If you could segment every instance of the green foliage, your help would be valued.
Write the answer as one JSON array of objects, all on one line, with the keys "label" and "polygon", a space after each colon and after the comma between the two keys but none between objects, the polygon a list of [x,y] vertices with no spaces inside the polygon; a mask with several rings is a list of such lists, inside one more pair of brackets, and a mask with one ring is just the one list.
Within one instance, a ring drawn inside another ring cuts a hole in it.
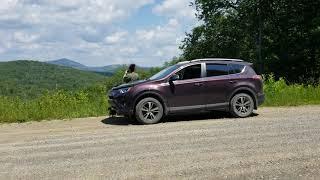
[{"label": "green foliage", "polygon": [[10,96],[14,97],[17,96],[23,99],[31,99],[35,98],[49,90],[50,91],[64,90],[73,91],[86,88],[100,83],[104,81],[106,77],[104,76],[89,72],[82,71],[70,68],[33,61],[14,61],[10,62],[0,62],[0,95],[5,96]]},{"label": "green foliage", "polygon": [[123,76],[125,72],[126,68],[127,67],[124,67],[120,69],[112,76],[107,78],[105,82],[106,88],[108,90],[109,90],[113,87],[117,86],[123,83]]},{"label": "green foliage", "polygon": [[17,122],[24,122],[32,120],[56,119],[73,118],[82,117],[97,116],[106,115],[108,106],[107,102],[106,91],[105,87],[101,86],[95,86],[85,90],[81,90],[76,92],[70,92],[62,90],[59,90],[55,92],[48,92],[37,98],[32,100],[23,100],[17,97],[10,97],[0,96],[0,123]]},{"label": "green foliage", "polygon": [[315,86],[311,85],[306,85],[296,84],[288,85],[285,80],[281,77],[277,82],[272,74],[268,76],[264,77],[264,91],[266,96],[266,100],[264,104],[262,105],[267,106],[294,106],[301,105],[320,104],[320,85]]},{"label": "green foliage", "polygon": [[[107,78],[104,85],[93,86],[82,90],[71,91],[61,90],[53,91],[47,91],[37,98],[31,99],[23,99],[19,97],[0,96],[0,123],[23,122],[34,120],[75,118],[79,117],[100,116],[106,115],[108,106],[107,99],[107,91],[113,87],[122,83],[122,77],[126,68],[125,67],[116,72],[114,76]],[[287,85],[284,79],[280,78],[280,80],[276,81],[273,75],[264,77],[264,89],[266,96],[266,101],[263,106],[288,106],[297,105],[320,104],[320,85],[316,86],[308,85],[298,85],[300,84]],[[160,70],[160,68],[155,68],[148,71],[138,70],[139,73],[142,79],[147,78]]]},{"label": "green foliage", "polygon": [[[179,58],[174,58],[163,66],[167,67],[180,61],[200,58],[211,57],[240,58],[254,63],[260,73],[275,75],[265,76],[264,90],[266,95],[265,106],[284,106],[314,104],[320,104],[320,10],[320,1],[290,0],[196,0],[191,4],[196,8],[198,18],[203,22],[186,36],[181,47],[183,51],[183,56]],[[112,77],[106,78],[102,75],[34,61],[16,61],[12,62],[0,63],[0,122],[22,122],[33,120],[71,118],[103,115],[107,114],[107,91],[113,87],[122,84],[124,71],[128,68],[123,65]],[[148,70],[137,69],[141,79],[146,79],[162,69],[160,68],[152,68]],[[308,83],[312,85],[293,84],[297,82]],[[284,79],[279,77],[283,77],[292,84],[288,85]]]},{"label": "green foliage", "polygon": [[177,64],[179,62],[184,61],[186,60],[182,57],[173,57],[172,60],[164,63],[164,68],[167,67]]},{"label": "green foliage", "polygon": [[[73,90],[58,90],[50,91],[44,87],[43,93],[32,99],[28,98],[22,98],[18,96],[5,96],[0,93],[0,123],[17,122],[24,122],[34,120],[74,118],[83,117],[107,115],[108,104],[107,99],[107,91],[113,87],[122,84],[123,75],[127,67],[123,67],[116,72],[112,77],[104,78],[106,83],[98,85]],[[142,69],[137,69],[141,79],[146,79],[161,69],[159,68],[152,68],[147,71]]]},{"label": "green foliage", "polygon": [[[121,68],[112,76],[107,78],[105,82],[106,88],[109,90],[113,87],[117,86],[123,83],[123,76],[127,68],[126,66],[125,66]],[[163,68],[157,67],[159,68],[155,67],[157,68],[151,68],[147,70],[141,69],[137,69],[137,73],[139,74],[139,78],[140,80],[145,79],[147,79],[161,70]]]},{"label": "green foliage", "polygon": [[320,1],[290,0],[239,0],[235,1],[227,0],[196,0],[193,4],[197,11],[197,16],[203,23],[199,26],[193,29],[186,37],[181,47],[183,51],[183,56],[188,60],[199,58],[210,57],[240,58],[254,63],[259,73],[264,74],[274,73],[277,78],[284,77],[290,82],[300,82],[304,83],[305,79],[314,83],[319,82],[320,72],[320,12],[318,8],[320,5]]}]

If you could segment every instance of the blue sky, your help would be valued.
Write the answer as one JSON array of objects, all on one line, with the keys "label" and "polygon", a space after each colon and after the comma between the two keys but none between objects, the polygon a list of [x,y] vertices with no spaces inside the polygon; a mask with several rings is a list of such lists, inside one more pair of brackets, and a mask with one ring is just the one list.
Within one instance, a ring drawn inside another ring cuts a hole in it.
[{"label": "blue sky", "polygon": [[195,10],[189,6],[190,0],[71,0],[65,0],[61,1],[53,0],[1,0],[0,5],[0,61],[14,60],[19,59],[33,59],[43,61],[64,58],[72,59],[89,66],[99,66],[111,64],[134,63],[145,66],[156,66],[160,65],[181,53],[178,47],[185,36],[185,32],[189,32],[197,23],[195,16]]}]

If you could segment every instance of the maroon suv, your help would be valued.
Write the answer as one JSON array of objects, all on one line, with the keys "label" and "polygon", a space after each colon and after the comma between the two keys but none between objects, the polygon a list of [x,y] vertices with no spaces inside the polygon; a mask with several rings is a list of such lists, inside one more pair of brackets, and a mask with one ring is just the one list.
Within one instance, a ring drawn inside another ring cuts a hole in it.
[{"label": "maroon suv", "polygon": [[169,114],[182,113],[196,113],[202,111],[219,110],[230,111],[236,117],[248,117],[264,100],[263,85],[261,77],[251,68],[251,64],[237,59],[197,59],[197,60],[182,62],[164,69],[147,80],[143,80],[121,85],[112,89],[109,94],[110,110],[129,117],[134,117],[140,122],[144,124],[151,124],[159,122],[165,116]]}]

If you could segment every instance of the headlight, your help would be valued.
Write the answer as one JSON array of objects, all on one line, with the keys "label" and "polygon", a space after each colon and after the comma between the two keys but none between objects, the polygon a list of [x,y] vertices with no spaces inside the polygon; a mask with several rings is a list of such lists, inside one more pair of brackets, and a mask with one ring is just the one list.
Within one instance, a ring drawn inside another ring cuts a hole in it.
[{"label": "headlight", "polygon": [[119,89],[120,94],[122,94],[126,93],[130,90],[130,86],[129,88],[125,88]]}]

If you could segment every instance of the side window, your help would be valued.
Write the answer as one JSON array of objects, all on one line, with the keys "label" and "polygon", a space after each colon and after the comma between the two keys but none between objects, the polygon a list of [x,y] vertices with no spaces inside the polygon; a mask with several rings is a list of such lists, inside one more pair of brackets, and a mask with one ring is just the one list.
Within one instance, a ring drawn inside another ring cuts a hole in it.
[{"label": "side window", "polygon": [[244,67],[244,65],[236,64],[230,64],[229,67],[229,72],[230,74],[234,74],[241,73],[243,71]]},{"label": "side window", "polygon": [[229,70],[227,65],[225,64],[206,64],[206,67],[207,77],[219,76],[223,75],[227,75],[229,74]]},{"label": "side window", "polygon": [[179,72],[176,74],[180,76],[180,80],[185,80],[190,79],[201,78],[201,64],[199,64],[195,65],[189,66],[179,71]]}]

